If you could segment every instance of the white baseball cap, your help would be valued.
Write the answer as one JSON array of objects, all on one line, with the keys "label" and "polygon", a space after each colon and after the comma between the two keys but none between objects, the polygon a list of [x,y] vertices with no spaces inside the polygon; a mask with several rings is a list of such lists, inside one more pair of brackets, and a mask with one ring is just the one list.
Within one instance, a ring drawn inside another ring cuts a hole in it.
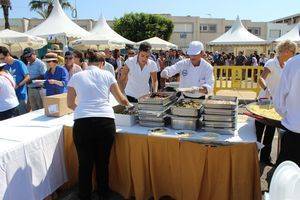
[{"label": "white baseball cap", "polygon": [[189,47],[187,51],[187,54],[190,56],[192,56],[200,54],[202,50],[203,51],[204,50],[204,46],[202,42],[198,41],[192,41],[189,45]]}]

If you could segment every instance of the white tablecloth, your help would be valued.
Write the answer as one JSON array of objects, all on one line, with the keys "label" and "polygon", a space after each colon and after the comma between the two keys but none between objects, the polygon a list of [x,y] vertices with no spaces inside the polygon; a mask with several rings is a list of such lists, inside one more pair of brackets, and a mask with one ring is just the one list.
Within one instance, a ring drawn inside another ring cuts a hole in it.
[{"label": "white tablecloth", "polygon": [[[37,200],[45,198],[56,190],[60,186],[67,181],[67,177],[65,169],[63,150],[63,125],[73,126],[73,114],[57,118],[44,116],[44,110],[39,110],[19,117],[0,122],[0,199],[9,200]],[[250,119],[247,122],[238,124],[238,132],[234,136],[222,135],[218,138],[218,141],[229,142],[256,142],[254,125],[254,121]],[[119,134],[125,133],[140,134],[148,134],[149,128],[136,125],[132,127],[116,127]],[[165,137],[177,137],[176,131],[171,129]],[[204,134],[206,134],[200,131],[195,137],[196,138]]]}]

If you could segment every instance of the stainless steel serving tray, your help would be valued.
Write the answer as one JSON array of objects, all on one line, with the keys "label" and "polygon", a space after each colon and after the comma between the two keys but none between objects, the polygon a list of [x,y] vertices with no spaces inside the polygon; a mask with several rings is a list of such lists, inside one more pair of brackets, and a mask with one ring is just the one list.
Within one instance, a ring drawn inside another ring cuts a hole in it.
[{"label": "stainless steel serving tray", "polygon": [[139,103],[138,105],[138,109],[141,110],[158,111],[164,111],[168,109],[168,108],[174,104],[174,101],[170,101],[169,103],[165,105],[161,104],[141,104]]},{"label": "stainless steel serving tray", "polygon": [[237,109],[234,110],[233,108],[233,110],[229,109],[219,109],[209,108],[205,108],[204,110],[204,114],[213,115],[222,115],[231,116],[236,114],[237,113]]},{"label": "stainless steel serving tray", "polygon": [[165,123],[158,122],[144,121],[139,121],[139,123],[141,126],[148,127],[164,127],[165,125]]},{"label": "stainless steel serving tray", "polygon": [[202,116],[204,121],[209,121],[224,122],[236,122],[237,118],[237,116],[235,115],[230,116],[222,115],[213,115],[203,114]]},{"label": "stainless steel serving tray", "polygon": [[[203,101],[203,104],[205,109],[207,108],[224,109],[230,109],[232,110],[237,108],[238,106],[238,98],[236,97],[217,96],[212,96],[207,99]],[[221,104],[214,103],[210,103],[210,100],[214,100],[227,101],[235,103],[233,104],[235,105],[229,104],[225,104],[219,103]]]},{"label": "stainless steel serving tray", "polygon": [[155,122],[164,123],[165,121],[164,122],[164,117],[158,117],[146,115],[140,115],[139,118],[140,121],[148,121]]},{"label": "stainless steel serving tray", "polygon": [[203,127],[218,128],[236,128],[236,122],[225,122],[209,121],[202,121],[202,125]]},{"label": "stainless steel serving tray", "polygon": [[[201,100],[187,99],[183,99],[181,100],[172,106],[171,107],[171,114],[174,115],[186,117],[199,117],[200,113],[200,109],[202,106],[202,102]],[[175,105],[184,101],[186,102],[191,101],[198,102],[200,103],[200,107],[198,108],[191,108],[179,107]]]},{"label": "stainless steel serving tray", "polygon": [[171,116],[171,126],[173,129],[182,130],[197,130],[199,123],[199,122],[198,118],[189,118],[185,117]]},{"label": "stainless steel serving tray", "polygon": [[146,95],[138,99],[138,103],[141,104],[157,104],[166,105],[173,101],[177,98],[176,95],[176,93],[172,92],[159,92],[156,94],[168,95],[167,97],[163,98],[153,98],[149,97],[152,95]]}]

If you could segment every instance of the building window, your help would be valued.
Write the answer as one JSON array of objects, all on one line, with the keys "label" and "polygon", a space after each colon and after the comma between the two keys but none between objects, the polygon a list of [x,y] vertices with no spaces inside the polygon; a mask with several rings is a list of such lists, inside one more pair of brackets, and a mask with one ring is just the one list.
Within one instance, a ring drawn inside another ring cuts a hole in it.
[{"label": "building window", "polygon": [[187,37],[187,33],[180,33],[180,39],[186,39]]},{"label": "building window", "polygon": [[207,33],[216,33],[217,31],[217,25],[215,24],[200,24],[200,32]]},{"label": "building window", "polygon": [[260,36],[261,34],[261,28],[259,27],[251,27],[247,29],[249,30],[248,31],[253,34],[257,36]]},{"label": "building window", "polygon": [[225,26],[225,32],[227,32],[231,27],[232,26]]},{"label": "building window", "polygon": [[174,32],[181,33],[193,33],[193,24],[176,23],[175,23],[174,26]]},{"label": "building window", "polygon": [[281,30],[270,30],[269,35],[270,38],[279,38],[281,35]]}]

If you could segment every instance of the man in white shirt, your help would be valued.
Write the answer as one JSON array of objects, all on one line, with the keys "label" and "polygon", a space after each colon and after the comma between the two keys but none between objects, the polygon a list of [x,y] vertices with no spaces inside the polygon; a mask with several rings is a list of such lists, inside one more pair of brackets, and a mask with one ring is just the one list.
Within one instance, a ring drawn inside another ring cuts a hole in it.
[{"label": "man in white shirt", "polygon": [[177,74],[180,74],[180,79],[179,88],[191,88],[190,91],[184,92],[184,95],[191,98],[203,98],[205,94],[209,94],[213,92],[214,82],[213,67],[204,59],[205,55],[204,48],[203,44],[199,41],[194,41],[189,44],[189,49],[188,47],[187,53],[190,57],[189,59],[185,59],[176,63],[173,65],[165,68],[161,73],[161,77],[165,78],[169,78]]},{"label": "man in white shirt", "polygon": [[[280,81],[282,72],[286,61],[294,55],[297,47],[297,44],[288,40],[282,42],[277,45],[276,50],[277,54],[274,58],[267,61],[265,65],[264,69],[258,81],[258,83],[262,89],[259,95],[259,99],[264,98],[270,98],[274,97],[275,93],[279,86]],[[269,126],[262,123],[257,120],[255,121],[257,140],[264,144],[264,148],[260,151],[260,162],[266,164],[272,166],[271,157],[270,155],[272,147],[272,143],[275,131],[275,127]]]},{"label": "man in white shirt", "polygon": [[290,160],[294,162],[300,166],[300,155],[299,151],[300,145],[300,103],[299,105],[300,97],[300,55],[298,55],[288,60],[282,73],[280,84],[275,96],[274,100],[274,104],[277,112],[282,115],[283,119],[280,123],[288,130],[283,136],[281,142],[281,150],[278,158],[277,165],[286,160]]},{"label": "man in white shirt", "polygon": [[149,59],[151,52],[151,45],[145,41],[144,43],[140,44],[139,51],[138,55],[131,58],[128,58],[125,62],[125,66],[121,70],[121,74],[120,81],[119,85],[125,87],[125,93],[127,97],[130,102],[137,102],[139,98],[145,95],[149,94],[150,90],[149,80],[151,76],[152,92],[156,93],[158,89],[157,70],[157,65],[153,60]]}]

